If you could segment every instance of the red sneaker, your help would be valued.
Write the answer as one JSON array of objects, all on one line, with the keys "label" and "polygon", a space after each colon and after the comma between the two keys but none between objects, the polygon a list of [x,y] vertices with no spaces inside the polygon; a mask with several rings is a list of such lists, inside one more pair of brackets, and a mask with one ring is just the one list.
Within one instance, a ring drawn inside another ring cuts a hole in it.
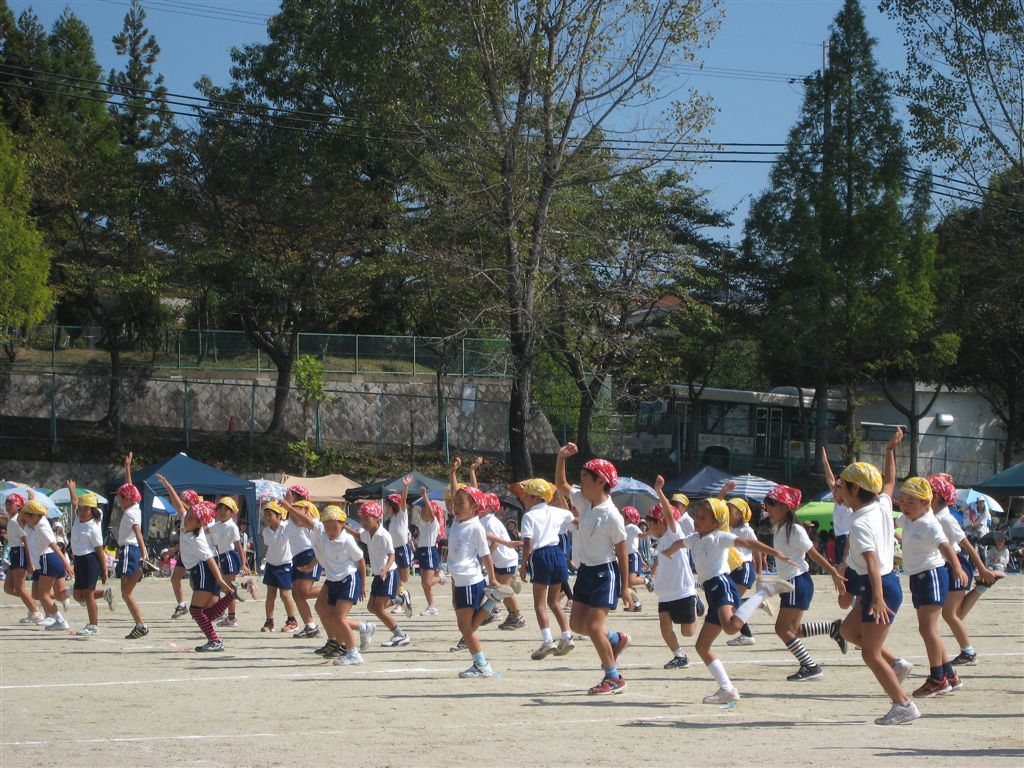
[{"label": "red sneaker", "polygon": [[621,693],[626,687],[626,683],[623,677],[621,676],[615,678],[605,677],[599,684],[589,689],[589,695],[605,695]]},{"label": "red sneaker", "polygon": [[617,661],[622,652],[630,645],[630,638],[626,633],[620,632],[619,635],[619,641],[613,647],[613,658]]},{"label": "red sneaker", "polygon": [[938,680],[928,677],[922,686],[913,692],[913,697],[924,698],[928,698],[949,693],[952,689],[946,679]]},{"label": "red sneaker", "polygon": [[951,691],[957,691],[965,689],[965,685],[955,672],[950,676],[946,676],[945,681],[949,686]]},{"label": "red sneaker", "polygon": [[283,632],[293,632],[298,629],[298,622],[293,619],[289,619],[281,630]]}]

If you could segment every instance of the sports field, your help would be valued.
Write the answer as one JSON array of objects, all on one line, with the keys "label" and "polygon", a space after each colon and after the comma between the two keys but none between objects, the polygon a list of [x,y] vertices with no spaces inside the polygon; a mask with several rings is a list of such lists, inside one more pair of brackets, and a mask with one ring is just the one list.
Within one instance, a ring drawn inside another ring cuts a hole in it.
[{"label": "sports field", "polygon": [[[751,624],[759,639],[755,646],[731,648],[722,643],[718,651],[743,698],[734,710],[700,703],[716,686],[686,640],[691,666],[680,671],[661,668],[670,656],[659,635],[654,597],[642,591],[642,613],[612,613],[610,624],[633,638],[619,663],[629,688],[616,696],[590,697],[584,692],[601,678],[594,651],[585,639],[571,655],[532,662],[528,654],[540,641],[525,584],[527,628],[507,633],[493,624],[482,630],[484,649],[501,678],[462,681],[456,674],[470,665],[468,654],[447,651],[458,638],[445,587],[439,616],[401,621],[413,642],[402,649],[371,648],[362,667],[334,667],[311,652],[323,641],[293,639],[289,633],[260,634],[264,605],[247,602],[239,606],[240,628],[220,630],[227,649],[221,654],[195,654],[191,649],[203,639],[189,616],[171,621],[173,602],[167,579],[146,579],[137,590],[152,634],[135,642],[122,639],[132,625],[123,604],[112,614],[102,607],[100,636],[81,637],[18,626],[24,608],[3,594],[0,615],[0,766],[416,766],[764,766],[1013,766],[1024,766],[1024,578],[1010,575],[983,598],[968,619],[979,664],[959,668],[966,690],[918,702],[924,716],[911,724],[885,728],[871,722],[888,709],[888,702],[853,648],[845,657],[827,636],[809,639],[806,646],[826,671],[825,679],[798,684],[784,680],[797,666],[760,611]],[[905,686],[911,690],[922,683],[927,668],[909,596],[890,635],[890,647],[916,664]],[[830,579],[815,577],[817,595],[807,619],[822,620],[840,617]],[[85,624],[84,609],[72,605],[69,620],[74,628]],[[415,611],[424,607],[415,578]]]}]

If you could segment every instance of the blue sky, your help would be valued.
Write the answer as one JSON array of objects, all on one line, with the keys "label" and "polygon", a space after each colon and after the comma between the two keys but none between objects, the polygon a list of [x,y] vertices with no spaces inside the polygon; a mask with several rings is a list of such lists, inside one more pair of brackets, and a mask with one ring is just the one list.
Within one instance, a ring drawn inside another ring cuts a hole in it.
[{"label": "blue sky", "polygon": [[[664,90],[695,88],[712,96],[717,111],[713,124],[704,135],[715,142],[784,142],[801,104],[802,88],[774,74],[803,76],[821,68],[821,44],[828,36],[829,25],[842,6],[842,0],[724,0],[725,19],[717,35],[701,54],[707,72],[699,75],[675,74]],[[163,74],[170,92],[194,94],[193,83],[205,74],[221,85],[229,81],[230,49],[266,39],[264,22],[280,5],[275,0],[151,0],[145,4],[148,24],[163,50],[156,68]],[[91,28],[98,58],[106,69],[119,65],[110,40],[120,29],[129,0],[36,0],[32,3],[15,0],[8,3],[16,14],[30,5],[47,28],[67,6]],[[734,226],[725,234],[738,241],[749,199],[764,190],[770,165],[732,165],[717,163],[697,168],[694,183],[708,191],[711,202],[722,210],[734,210]],[[881,66],[894,71],[904,64],[902,41],[893,23],[870,2],[863,4],[870,34],[877,39],[876,56]]]}]

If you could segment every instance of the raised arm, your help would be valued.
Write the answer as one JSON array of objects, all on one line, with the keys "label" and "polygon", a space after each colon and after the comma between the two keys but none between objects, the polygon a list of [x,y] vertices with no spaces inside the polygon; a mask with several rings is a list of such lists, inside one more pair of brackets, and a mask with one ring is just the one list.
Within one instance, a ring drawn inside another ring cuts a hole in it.
[{"label": "raised arm", "polygon": [[402,481],[403,485],[402,500],[399,508],[399,512],[408,512],[408,499],[409,489],[414,479],[412,474],[407,474]]},{"label": "raised arm", "polygon": [[312,517],[304,508],[296,506],[286,500],[281,500],[279,503],[287,509],[289,513],[289,519],[300,527],[308,529],[314,528],[314,521]]},{"label": "raised arm", "polygon": [[484,462],[484,458],[482,456],[478,456],[470,465],[469,472],[469,486],[480,488],[479,487],[476,471]]},{"label": "raised arm", "polygon": [[124,460],[125,481],[128,485],[133,483],[132,479],[131,470],[133,457],[133,453],[129,452],[126,456]]},{"label": "raised arm", "polygon": [[671,503],[663,491],[665,480],[661,474],[656,477],[654,488],[658,496],[667,528],[672,531],[676,531],[678,526]]},{"label": "raised arm", "polygon": [[578,448],[575,444],[570,442],[560,448],[557,453],[555,475],[555,484],[557,489],[568,498],[572,490],[572,485],[568,482],[566,470],[566,460],[578,453]]},{"label": "raised arm", "polygon": [[[169,498],[179,515],[181,520],[184,520],[189,510],[174,488],[164,476],[158,473],[155,476],[160,483],[164,486],[167,491]],[[126,461],[126,466],[130,466],[130,459],[131,453]]]},{"label": "raised arm", "polygon": [[461,468],[462,463],[460,457],[456,456],[450,467],[449,475],[450,485],[450,495],[453,501],[459,489],[459,485],[457,477],[458,470]]},{"label": "raised arm", "polygon": [[733,491],[737,486],[736,481],[730,480],[725,483],[720,491],[718,492],[717,497],[722,500],[725,500],[727,495]]},{"label": "raised arm", "polygon": [[897,473],[896,465],[895,452],[896,446],[903,442],[904,434],[902,428],[897,427],[895,432],[886,445],[885,462],[882,493],[892,497],[895,489]]},{"label": "raised arm", "polygon": [[828,486],[828,490],[831,491],[834,489],[836,479],[830,465],[826,447],[823,443],[820,447],[820,454],[824,473]]},{"label": "raised arm", "polygon": [[70,496],[70,503],[73,513],[77,513],[77,509],[79,504],[77,493],[77,487],[74,480],[68,479],[66,482],[66,487],[68,488]]}]

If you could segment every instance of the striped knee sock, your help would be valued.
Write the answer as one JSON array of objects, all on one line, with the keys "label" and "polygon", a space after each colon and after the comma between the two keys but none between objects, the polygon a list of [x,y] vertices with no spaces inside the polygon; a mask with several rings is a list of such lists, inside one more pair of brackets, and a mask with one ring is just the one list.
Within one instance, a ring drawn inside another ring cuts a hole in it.
[{"label": "striped knee sock", "polygon": [[224,612],[234,601],[233,595],[229,594],[223,597],[212,606],[204,610],[206,615],[211,621],[214,621],[221,616]]},{"label": "striped knee sock", "polygon": [[205,636],[212,642],[219,642],[219,638],[209,617],[206,612],[208,609],[204,609],[197,606],[191,606],[189,610],[191,615]]},{"label": "striped knee sock", "polygon": [[794,655],[802,667],[813,667],[817,666],[813,659],[799,638],[795,638],[786,645],[787,649]]},{"label": "striped knee sock", "polygon": [[800,636],[805,638],[822,635],[828,635],[834,639],[839,636],[841,624],[841,619],[836,621],[826,622],[822,621],[802,623],[800,626]]}]

